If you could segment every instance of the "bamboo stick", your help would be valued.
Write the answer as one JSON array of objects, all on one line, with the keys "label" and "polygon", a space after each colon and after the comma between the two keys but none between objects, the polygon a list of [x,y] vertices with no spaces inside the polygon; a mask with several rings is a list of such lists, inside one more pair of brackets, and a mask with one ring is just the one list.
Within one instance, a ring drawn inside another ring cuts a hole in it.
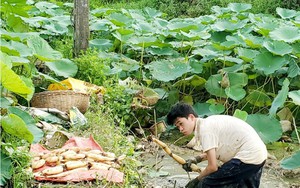
[{"label": "bamboo stick", "polygon": [[[181,157],[175,154],[173,154],[169,147],[163,142],[157,139],[152,136],[149,136],[148,139],[150,141],[152,141],[159,145],[163,150],[177,162],[182,165],[186,163],[185,159],[184,159]],[[197,165],[192,163],[190,167],[191,167],[192,171],[200,173],[201,171],[201,170]]]}]

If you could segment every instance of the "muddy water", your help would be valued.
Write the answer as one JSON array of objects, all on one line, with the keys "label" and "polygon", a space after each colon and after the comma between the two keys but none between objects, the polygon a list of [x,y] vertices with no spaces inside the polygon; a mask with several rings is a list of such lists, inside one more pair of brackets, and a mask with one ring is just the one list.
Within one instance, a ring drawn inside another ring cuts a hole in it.
[{"label": "muddy water", "polygon": [[[189,180],[195,178],[198,174],[194,172],[187,174],[178,163],[160,149],[158,149],[155,153],[146,157],[144,164],[153,167],[148,174],[147,182],[147,188],[178,188],[183,187],[187,184]],[[284,181],[281,177],[280,172],[276,172],[276,169],[267,167],[270,165],[266,164],[263,173],[261,181],[261,188],[282,188],[293,187],[295,186],[290,186],[288,182]],[[199,152],[185,148],[174,146],[170,146],[173,153],[178,155],[185,159],[187,159],[195,155]],[[201,168],[206,166],[206,162],[203,162],[197,165]],[[300,181],[299,186],[300,188]]]}]

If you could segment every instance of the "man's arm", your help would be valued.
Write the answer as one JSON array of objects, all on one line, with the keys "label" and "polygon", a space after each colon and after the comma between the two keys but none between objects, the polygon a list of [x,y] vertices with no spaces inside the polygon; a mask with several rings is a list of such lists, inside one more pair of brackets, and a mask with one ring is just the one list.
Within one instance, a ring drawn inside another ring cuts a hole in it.
[{"label": "man's arm", "polygon": [[[218,170],[218,165],[217,161],[215,148],[211,149],[206,152],[204,153],[206,153],[206,157],[208,161],[208,165],[206,167],[200,174],[197,178],[199,179],[199,180],[208,175]],[[205,156],[204,154],[203,157]]]}]

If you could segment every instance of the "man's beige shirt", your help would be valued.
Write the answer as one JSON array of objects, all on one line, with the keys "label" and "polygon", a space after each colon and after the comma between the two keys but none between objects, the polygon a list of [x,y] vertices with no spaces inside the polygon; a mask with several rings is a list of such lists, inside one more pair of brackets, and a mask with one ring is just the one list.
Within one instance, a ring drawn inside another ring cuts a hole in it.
[{"label": "man's beige shirt", "polygon": [[226,162],[233,158],[239,159],[243,162],[249,164],[259,164],[267,159],[267,150],[265,145],[253,127],[252,127],[244,121],[234,117],[225,115],[212,115],[205,119],[197,118],[197,121],[194,134],[195,134],[195,145],[201,143],[202,148],[204,152],[205,152],[215,147],[216,151],[217,159],[223,162]]}]

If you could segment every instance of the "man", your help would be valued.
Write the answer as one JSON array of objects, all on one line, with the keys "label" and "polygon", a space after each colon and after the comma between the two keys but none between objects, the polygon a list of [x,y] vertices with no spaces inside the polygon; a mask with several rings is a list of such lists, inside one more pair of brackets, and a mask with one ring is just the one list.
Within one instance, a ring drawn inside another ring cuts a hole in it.
[{"label": "man", "polygon": [[[204,119],[199,117],[190,105],[183,103],[176,103],[171,109],[167,116],[167,124],[174,124],[185,136],[194,133],[196,143],[201,143],[202,148],[204,153],[191,159],[188,159],[186,164],[182,165],[186,171],[191,171],[190,166],[193,162],[196,164],[204,160],[208,160],[208,164],[206,167],[199,175],[199,176],[189,182],[186,186],[187,188],[198,187],[220,187],[224,188],[231,187],[237,188],[244,187],[251,187],[255,188],[259,187],[263,166],[267,157],[267,150],[265,145],[254,129],[244,121],[232,116],[224,115],[213,115]],[[217,160],[223,161],[223,165],[218,167]]]}]

